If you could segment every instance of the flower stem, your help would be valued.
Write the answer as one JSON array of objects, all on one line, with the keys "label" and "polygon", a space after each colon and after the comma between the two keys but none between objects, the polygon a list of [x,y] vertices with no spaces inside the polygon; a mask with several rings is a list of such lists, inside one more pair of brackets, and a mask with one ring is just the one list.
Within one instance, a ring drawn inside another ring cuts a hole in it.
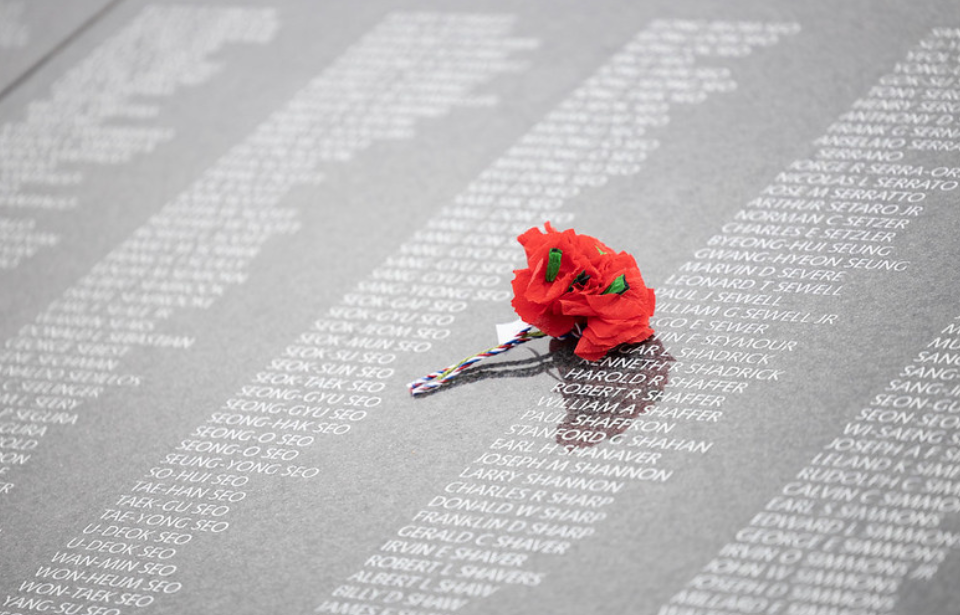
[{"label": "flower stem", "polygon": [[502,344],[492,347],[468,357],[443,369],[431,373],[406,385],[412,395],[418,395],[434,391],[454,378],[469,367],[488,357],[503,353],[519,345],[536,338],[544,337],[547,335],[540,331],[534,331],[532,327],[527,327],[517,333],[514,337]]}]

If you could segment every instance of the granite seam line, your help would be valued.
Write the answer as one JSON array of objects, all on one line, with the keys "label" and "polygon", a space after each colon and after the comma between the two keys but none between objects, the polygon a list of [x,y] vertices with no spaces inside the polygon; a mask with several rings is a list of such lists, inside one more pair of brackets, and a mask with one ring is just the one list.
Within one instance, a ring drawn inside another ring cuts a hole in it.
[{"label": "granite seam line", "polygon": [[81,36],[101,20],[124,0],[110,0],[106,5],[96,12],[65,37],[56,45],[37,60],[0,91],[0,103],[17,88],[51,61]]}]

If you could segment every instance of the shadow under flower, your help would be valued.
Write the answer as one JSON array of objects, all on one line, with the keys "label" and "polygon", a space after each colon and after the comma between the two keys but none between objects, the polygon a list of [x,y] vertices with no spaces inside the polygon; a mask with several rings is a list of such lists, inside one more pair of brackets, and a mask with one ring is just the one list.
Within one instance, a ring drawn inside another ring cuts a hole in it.
[{"label": "shadow under flower", "polygon": [[526,378],[545,373],[557,381],[550,390],[557,398],[546,403],[544,409],[558,414],[559,423],[556,432],[556,442],[564,447],[587,448],[626,432],[636,419],[659,401],[668,382],[670,371],[675,360],[654,335],[642,343],[618,346],[600,361],[592,362],[577,357],[573,352],[576,345],[576,339],[561,340],[551,339],[548,353],[540,354],[531,346],[525,348],[535,356],[524,359],[486,364],[462,373],[444,388],[457,387],[491,378]]}]

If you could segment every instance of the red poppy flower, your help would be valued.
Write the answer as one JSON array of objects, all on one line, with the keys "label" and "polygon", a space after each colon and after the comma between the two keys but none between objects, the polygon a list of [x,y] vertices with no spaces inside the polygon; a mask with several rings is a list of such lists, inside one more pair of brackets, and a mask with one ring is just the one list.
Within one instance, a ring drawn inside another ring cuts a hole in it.
[{"label": "red poppy flower", "polygon": [[648,323],[655,309],[655,291],[646,287],[634,258],[625,252],[616,252],[595,238],[568,230],[560,232],[547,222],[544,233],[534,227],[517,237],[526,251],[528,268],[514,271],[512,306],[523,321],[554,337],[566,335],[579,326],[580,339],[574,353],[585,359],[595,361],[620,344],[641,342],[654,334]]}]

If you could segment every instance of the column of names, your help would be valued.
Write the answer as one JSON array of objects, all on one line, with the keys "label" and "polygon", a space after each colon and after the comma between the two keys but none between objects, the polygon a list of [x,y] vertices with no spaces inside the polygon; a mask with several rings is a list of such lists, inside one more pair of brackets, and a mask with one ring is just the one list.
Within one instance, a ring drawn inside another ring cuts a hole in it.
[{"label": "column of names", "polygon": [[[212,167],[188,191],[176,198],[7,344],[2,354],[3,393],[0,415],[5,477],[29,461],[44,433],[54,426],[77,424],[90,404],[110,388],[137,385],[142,376],[122,373],[123,359],[137,347],[190,348],[192,336],[168,332],[180,310],[209,308],[233,285],[245,283],[247,269],[269,237],[298,230],[297,212],[280,204],[293,187],[321,182],[324,165],[344,163],[381,139],[411,139],[419,122],[478,102],[475,90],[501,74],[525,67],[512,57],[537,42],[510,36],[512,16],[399,12],[390,15]],[[296,376],[299,341],[270,363],[167,454],[88,522],[28,578],[3,597],[0,606],[17,613],[68,612],[133,613],[183,589],[176,554],[228,530],[231,514],[260,480],[308,480],[321,470],[296,463],[301,450],[324,437],[345,433],[369,396],[346,399],[328,397],[327,375]],[[1,491],[13,490],[13,482],[5,482]],[[364,352],[360,361],[379,355]]]},{"label": "column of names", "polygon": [[83,60],[52,84],[49,97],[28,104],[23,119],[0,125],[0,211],[7,211],[0,219],[0,269],[13,269],[45,248],[59,244],[59,234],[44,229],[44,223],[58,213],[79,208],[79,198],[70,192],[84,181],[83,165],[120,166],[172,139],[175,131],[157,121],[163,102],[188,86],[197,86],[210,80],[222,67],[211,57],[229,44],[246,43],[267,44],[278,29],[274,9],[216,8],[178,6],[148,6],[127,26],[102,43]]}]

